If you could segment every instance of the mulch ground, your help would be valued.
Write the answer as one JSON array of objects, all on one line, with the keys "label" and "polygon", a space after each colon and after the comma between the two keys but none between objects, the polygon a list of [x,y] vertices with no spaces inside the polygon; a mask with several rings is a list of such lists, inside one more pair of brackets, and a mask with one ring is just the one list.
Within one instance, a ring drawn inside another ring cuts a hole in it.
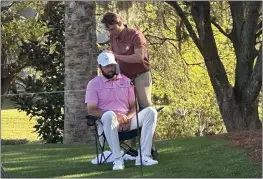
[{"label": "mulch ground", "polygon": [[210,136],[213,137],[223,139],[230,140],[232,141],[232,145],[235,147],[243,148],[248,150],[248,158],[252,160],[255,160],[261,163],[262,163],[262,131],[246,131],[242,132],[231,132],[224,134]]}]

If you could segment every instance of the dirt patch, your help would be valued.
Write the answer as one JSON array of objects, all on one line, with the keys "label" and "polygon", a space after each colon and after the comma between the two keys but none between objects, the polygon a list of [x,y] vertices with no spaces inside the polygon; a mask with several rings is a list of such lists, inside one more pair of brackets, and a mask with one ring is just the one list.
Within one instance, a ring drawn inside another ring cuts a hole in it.
[{"label": "dirt patch", "polygon": [[249,159],[259,161],[261,164],[262,162],[262,131],[258,130],[256,131],[251,131],[235,132],[231,132],[224,134],[222,134],[211,136],[212,137],[229,140],[231,140],[234,147],[238,147],[247,149],[248,151],[248,157]]}]

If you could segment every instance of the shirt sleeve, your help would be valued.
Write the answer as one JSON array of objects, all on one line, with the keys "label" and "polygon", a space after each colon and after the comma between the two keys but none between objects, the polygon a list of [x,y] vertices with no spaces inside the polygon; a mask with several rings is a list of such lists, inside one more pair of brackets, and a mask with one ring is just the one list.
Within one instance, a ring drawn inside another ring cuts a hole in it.
[{"label": "shirt sleeve", "polygon": [[137,31],[136,30],[136,34],[134,40],[134,48],[136,49],[141,48],[145,48],[146,46],[146,40],[143,34],[141,33],[143,32]]},{"label": "shirt sleeve", "polygon": [[94,81],[90,81],[88,84],[86,90],[85,101],[86,105],[87,103],[98,104],[98,95],[95,83]]}]

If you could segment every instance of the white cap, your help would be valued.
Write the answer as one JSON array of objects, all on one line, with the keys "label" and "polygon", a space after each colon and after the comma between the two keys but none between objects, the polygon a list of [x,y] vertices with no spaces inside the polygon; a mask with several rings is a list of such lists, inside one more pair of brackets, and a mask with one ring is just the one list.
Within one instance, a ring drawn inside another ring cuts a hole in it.
[{"label": "white cap", "polygon": [[104,67],[105,66],[106,66],[110,64],[117,64],[117,61],[116,63],[115,58],[113,54],[111,53],[106,52],[102,52],[98,57],[97,59],[98,63],[99,64]]}]

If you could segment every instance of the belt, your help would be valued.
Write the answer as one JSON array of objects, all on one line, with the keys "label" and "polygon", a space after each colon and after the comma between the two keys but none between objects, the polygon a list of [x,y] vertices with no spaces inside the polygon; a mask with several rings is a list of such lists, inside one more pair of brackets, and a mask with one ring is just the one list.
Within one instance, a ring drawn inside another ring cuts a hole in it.
[{"label": "belt", "polygon": [[132,78],[135,78],[145,73],[151,71],[148,69],[140,73],[138,73]]}]

